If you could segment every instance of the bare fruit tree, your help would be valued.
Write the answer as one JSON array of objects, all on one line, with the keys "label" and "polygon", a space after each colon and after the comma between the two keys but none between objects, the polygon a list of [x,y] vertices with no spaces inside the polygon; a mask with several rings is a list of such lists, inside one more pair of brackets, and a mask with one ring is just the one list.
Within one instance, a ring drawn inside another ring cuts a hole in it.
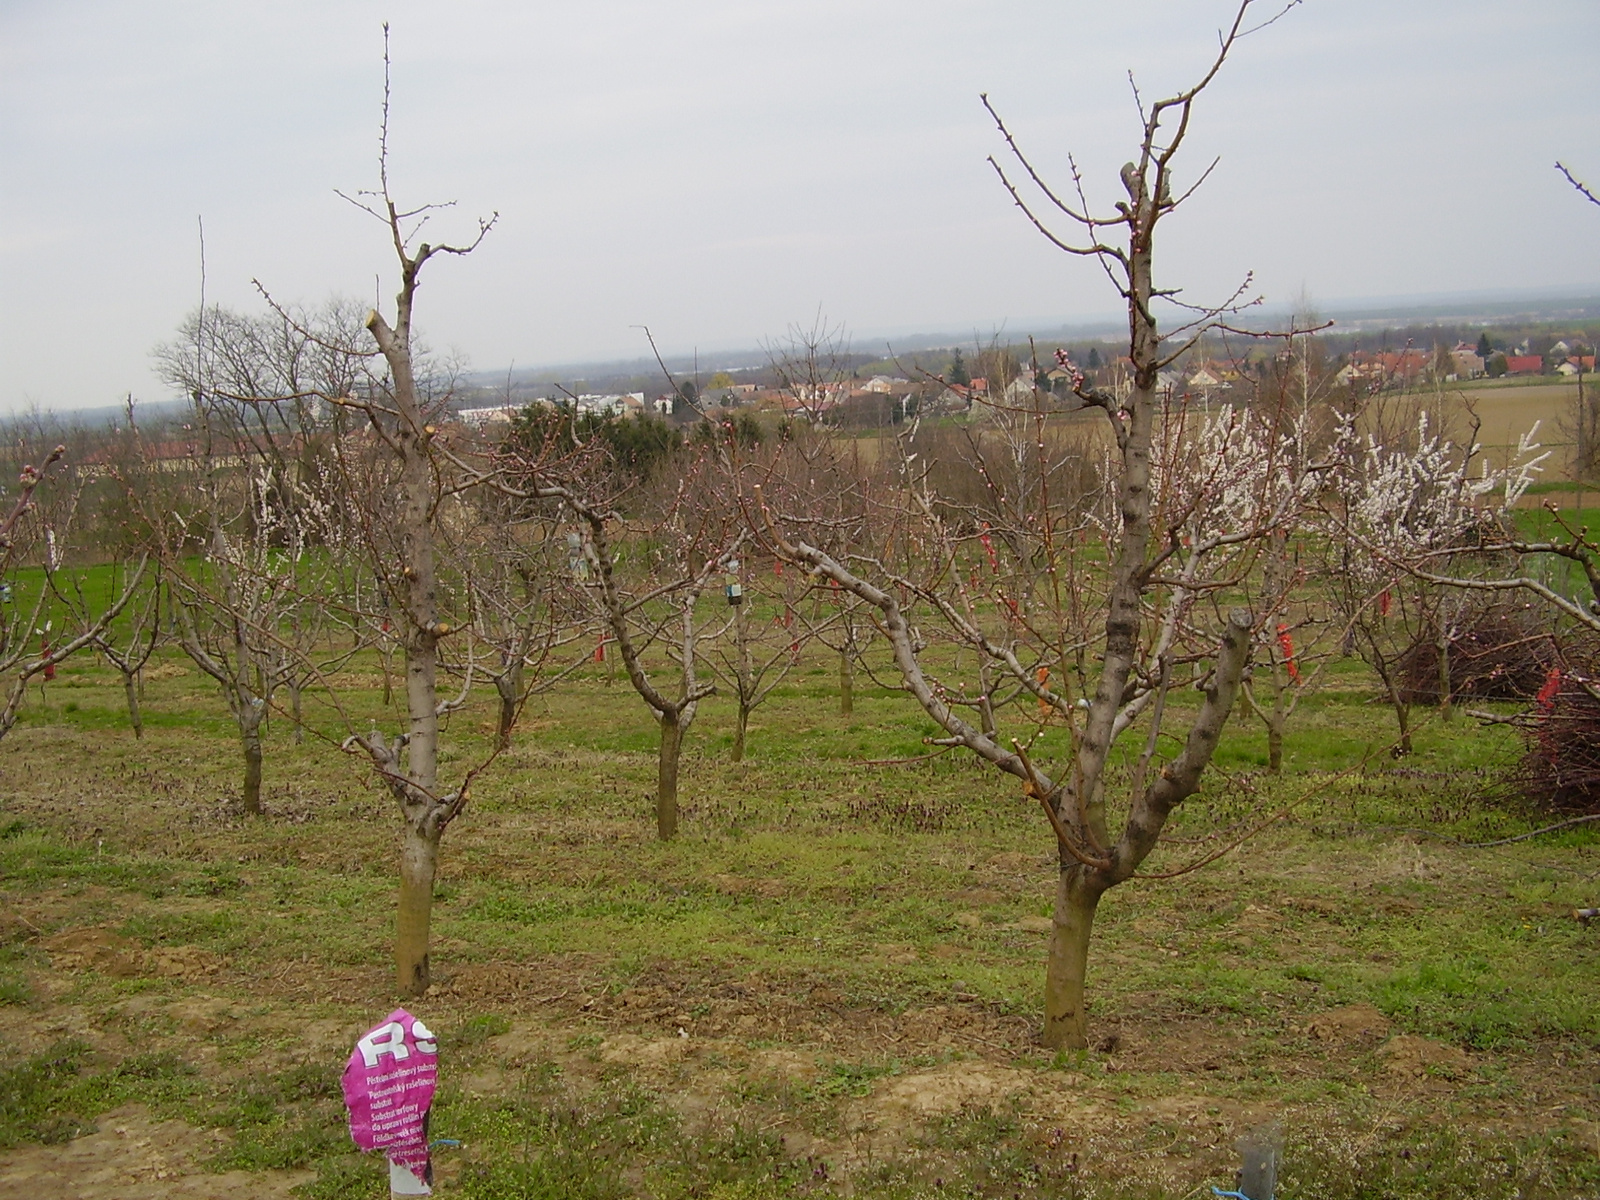
[{"label": "bare fruit tree", "polygon": [[[699,610],[702,596],[738,555],[745,538],[728,509],[717,511],[682,502],[693,490],[695,470],[691,467],[679,489],[677,500],[650,533],[657,550],[640,552],[639,560],[624,579],[608,526],[617,518],[615,512],[572,495],[568,502],[577,519],[599,621],[623,662],[630,684],[650,710],[660,729],[656,807],[657,835],[662,841],[675,838],[679,821],[678,778],[684,739],[698,712],[699,703],[716,692],[715,683],[699,675],[702,644],[715,633]],[[670,660],[672,685],[658,684],[645,653],[658,645]]]},{"label": "bare fruit tree", "polygon": [[72,582],[65,557],[81,496],[81,482],[58,468],[67,451],[60,444],[47,452],[39,464],[23,463],[9,503],[0,512],[0,674],[16,674],[0,698],[0,740],[11,732],[19,718],[30,684],[54,677],[56,668],[76,653],[99,646],[119,616],[141,591],[149,558],[141,555],[106,596],[91,596]]},{"label": "bare fruit tree", "polygon": [[[713,635],[704,661],[737,705],[730,759],[739,763],[745,756],[750,717],[801,662],[803,647],[832,635],[841,649],[842,711],[849,712],[849,664],[858,645],[853,630],[842,629],[855,597],[847,604],[824,605],[824,590],[794,571],[784,574],[782,560],[762,558],[758,564],[735,556],[726,560],[725,595],[727,619]],[[801,443],[829,444],[830,435],[807,428],[791,428],[774,444],[741,440],[735,422],[723,420],[701,426],[710,433],[697,440],[714,448],[713,481],[708,498],[727,509],[747,489],[746,485],[769,475],[776,460],[801,454]],[[728,517],[741,525],[746,514],[729,510]],[[833,585],[833,600],[839,600],[839,589]]]},{"label": "bare fruit tree", "polygon": [[[337,595],[323,599],[343,609],[343,656],[361,648],[380,630],[400,645],[404,660],[404,729],[392,735],[347,711],[332,680],[313,669],[317,695],[332,707],[347,733],[342,748],[367,760],[397,805],[402,819],[394,962],[399,990],[420,996],[431,986],[430,936],[433,899],[442,835],[467,806],[473,781],[498,752],[496,748],[446,781],[440,770],[441,719],[470,696],[471,672],[455,695],[441,695],[442,644],[463,623],[445,603],[459,599],[460,589],[447,594],[440,568],[441,548],[449,548],[452,526],[468,523],[464,495],[479,477],[445,446],[450,374],[433,372],[415,339],[416,296],[424,266],[440,255],[465,256],[478,247],[495,223],[481,218],[473,235],[462,243],[431,243],[420,238],[424,224],[444,206],[399,207],[389,184],[389,60],[385,25],[384,92],[379,138],[379,188],[344,197],[382,224],[395,256],[400,282],[390,316],[373,309],[353,323],[340,308],[326,320],[308,319],[268,298],[276,317],[309,354],[327,354],[328,368],[298,383],[282,373],[253,383],[247,391],[218,393],[266,419],[271,413],[304,412],[319,434],[318,462],[328,469],[328,498],[339,517],[340,556],[358,565],[342,567]],[[286,645],[280,625],[263,618],[247,622],[254,633],[281,649]],[[309,448],[312,442],[293,432],[279,450]],[[284,508],[289,492],[273,487],[271,511]],[[207,360],[225,363],[231,342]],[[251,435],[264,426],[241,425]]]},{"label": "bare fruit tree", "polygon": [[[296,740],[301,740],[301,698],[304,684],[355,653],[350,647],[334,652],[332,662],[318,663],[318,651],[326,645],[327,621],[337,589],[326,586],[338,553],[334,512],[311,495],[290,500],[247,462],[225,487],[210,477],[201,493],[209,502],[200,509],[198,532],[179,524],[164,546],[164,575],[171,597],[179,644],[194,664],[220,685],[239,731],[244,764],[243,807],[250,814],[262,813],[263,736],[278,688],[288,686]],[[191,539],[203,549],[198,559],[183,554]],[[235,491],[238,506],[230,512],[227,497]]]},{"label": "bare fruit tree", "polygon": [[[1154,243],[1159,224],[1185,200],[1172,176],[1195,106],[1248,28],[1252,2],[1240,4],[1211,64],[1195,85],[1141,109],[1142,131],[1137,157],[1120,171],[1127,199],[1103,216],[1049,188],[997,116],[997,125],[1017,165],[1054,213],[1079,227],[1079,239],[1058,236],[1000,162],[993,165],[1024,215],[1059,249],[1100,262],[1128,305],[1130,381],[1116,393],[1095,387],[1062,356],[1082,403],[1104,412],[1103,499],[1087,513],[1040,492],[1048,470],[1024,475],[1033,494],[1008,506],[1028,519],[985,531],[931,494],[914,464],[892,509],[912,514],[900,539],[877,530],[834,554],[826,545],[841,541],[828,522],[807,519],[805,500],[775,481],[764,498],[767,536],[777,553],[831,579],[873,608],[904,687],[939,728],[933,744],[970,751],[1020,782],[1024,794],[1042,806],[1058,842],[1060,867],[1046,977],[1043,1041],[1049,1046],[1086,1046],[1085,982],[1094,912],[1107,890],[1136,876],[1175,808],[1198,789],[1239,690],[1259,619],[1245,606],[1257,542],[1307,504],[1308,484],[1284,469],[1285,445],[1225,413],[1206,421],[1164,407],[1158,375],[1205,333],[1226,324],[1237,303],[1187,310],[1167,336],[1158,330],[1155,303],[1174,294],[1155,280]],[[938,621],[1024,701],[997,715],[993,734],[971,723],[952,700],[959,689],[937,676],[921,626]],[[970,583],[991,551],[1001,561],[997,576],[1029,581],[1029,602],[1005,586]],[[1142,734],[1127,773],[1114,767],[1113,748],[1135,728]],[[1065,761],[1053,772],[1043,760],[1047,745],[1064,742]],[[903,568],[865,546],[900,545]],[[967,597],[950,581],[967,578]],[[1098,553],[1083,545],[1093,531]]]},{"label": "bare fruit tree", "polygon": [[[1266,732],[1268,772],[1281,773],[1288,727],[1301,702],[1319,687],[1342,633],[1326,599],[1337,583],[1328,577],[1314,521],[1301,526],[1286,525],[1272,531],[1259,545],[1261,594],[1280,606],[1269,617],[1264,607],[1251,669],[1243,682],[1243,698]],[[1284,467],[1292,473],[1314,472],[1349,438],[1348,424],[1327,401],[1334,375],[1312,332],[1322,326],[1319,317],[1302,306],[1291,318],[1292,327],[1256,380],[1250,403],[1250,419],[1270,429],[1291,434],[1286,444],[1294,454]]]},{"label": "bare fruit tree", "polygon": [[745,757],[751,716],[800,663],[803,646],[812,640],[823,640],[841,622],[838,612],[819,612],[809,617],[802,609],[806,588],[775,573],[769,585],[747,561],[729,560],[724,593],[728,608],[727,621],[712,639],[705,660],[710,671],[720,680],[737,707],[730,759],[740,763]]},{"label": "bare fruit tree", "polygon": [[499,750],[509,750],[517,719],[532,696],[547,691],[587,662],[588,653],[575,656],[567,648],[588,634],[584,600],[561,529],[559,507],[515,501],[487,485],[476,488],[474,534],[465,540],[456,558],[462,565],[462,585],[468,600],[471,640],[452,650],[452,672],[464,676],[475,672],[493,683],[497,702],[495,742]]},{"label": "bare fruit tree", "polygon": [[413,348],[415,301],[423,267],[439,254],[463,256],[477,249],[495,221],[480,219],[475,235],[462,245],[414,240],[434,206],[403,210],[391,198],[387,168],[388,90],[387,55],[379,192],[357,197],[354,202],[384,223],[391,239],[401,277],[392,321],[375,309],[364,320],[387,366],[387,377],[365,396],[344,398],[344,403],[363,414],[394,467],[386,530],[373,529],[393,567],[379,574],[400,620],[405,672],[406,731],[391,738],[377,730],[352,735],[347,744],[365,752],[400,808],[403,819],[395,961],[398,986],[406,995],[424,995],[430,986],[431,913],[441,837],[467,803],[472,773],[449,788],[441,782],[439,770],[440,718],[447,705],[439,696],[440,642],[453,631],[440,612],[435,546],[441,505],[449,485],[442,480],[433,446],[439,430],[419,388]]},{"label": "bare fruit tree", "polygon": [[219,685],[239,732],[243,763],[242,802],[245,812],[260,814],[266,728],[276,690],[288,687],[297,741],[300,735],[301,696],[334,610],[328,603],[343,519],[314,399],[348,393],[360,371],[361,359],[333,341],[351,334],[350,314],[336,305],[316,314],[281,311],[255,316],[203,303],[176,338],[155,352],[166,379],[191,397],[191,424],[180,441],[145,435],[130,415],[129,427],[141,461],[121,481],[161,561],[179,644],[194,664]]},{"label": "bare fruit tree", "polygon": [[157,578],[149,584],[141,595],[124,610],[128,616],[121,629],[107,629],[96,641],[101,655],[122,677],[130,726],[137,740],[143,738],[143,721],[140,700],[143,671],[162,641],[162,590]]}]

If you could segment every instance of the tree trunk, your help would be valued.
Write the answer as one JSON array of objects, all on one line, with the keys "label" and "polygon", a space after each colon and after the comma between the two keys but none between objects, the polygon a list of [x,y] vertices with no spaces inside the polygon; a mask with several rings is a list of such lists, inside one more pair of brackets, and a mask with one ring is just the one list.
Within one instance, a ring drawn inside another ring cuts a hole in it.
[{"label": "tree trunk", "polygon": [[503,694],[500,699],[497,727],[497,744],[502,751],[509,750],[516,716],[516,706],[514,701],[507,700]]},{"label": "tree trunk", "polygon": [[1089,869],[1076,862],[1060,870],[1055,902],[1046,978],[1045,1012],[1042,1041],[1046,1047],[1061,1049],[1087,1049],[1087,1016],[1085,1008],[1085,987],[1088,953],[1094,917],[1102,889],[1089,878]]},{"label": "tree trunk", "polygon": [[142,718],[139,697],[139,686],[136,680],[136,674],[124,674],[124,682],[127,705],[131,727],[137,739],[142,739]]},{"label": "tree trunk", "polygon": [[1267,722],[1268,750],[1268,769],[1270,773],[1276,775],[1281,773],[1284,736],[1282,715],[1274,712]]},{"label": "tree trunk", "polygon": [[659,840],[671,840],[676,836],[678,820],[677,787],[679,760],[683,730],[676,715],[664,715],[660,720],[661,735],[658,766],[658,789],[656,801],[656,812]]},{"label": "tree trunk", "polygon": [[[424,421],[417,393],[410,348],[411,303],[421,257],[412,261],[402,251],[403,285],[397,308],[397,328],[391,329],[376,311],[369,312],[366,324],[381,348],[393,378],[393,397],[399,416],[392,440],[400,466],[396,526],[403,569],[404,673],[407,720],[404,780],[390,786],[400,800],[407,831],[402,857],[395,959],[398,985],[409,995],[424,995],[429,984],[428,941],[433,879],[439,840],[446,823],[454,815],[449,802],[441,797],[438,778],[439,716],[437,705],[438,642],[451,629],[439,620],[434,547],[435,470],[428,446],[436,431]],[[399,768],[397,751],[391,769]]]},{"label": "tree trunk", "polygon": [[1437,674],[1437,683],[1439,691],[1439,710],[1442,720],[1449,722],[1453,715],[1451,666],[1449,660],[1450,640],[1447,634],[1441,630],[1436,639],[1436,650],[1438,655]]},{"label": "tree trunk", "polygon": [[521,689],[522,670],[520,662],[506,670],[494,680],[499,699],[499,713],[497,727],[497,743],[500,750],[509,750],[517,713]]},{"label": "tree trunk", "polygon": [[291,713],[294,731],[293,740],[296,745],[302,745],[304,740],[302,701],[302,685],[298,679],[292,678],[287,683],[291,699]]},{"label": "tree trunk", "polygon": [[1409,721],[1409,706],[1403,702],[1395,690],[1391,688],[1391,702],[1396,715],[1399,734],[1399,739],[1393,753],[1396,758],[1412,754],[1411,731]]},{"label": "tree trunk", "polygon": [[430,967],[429,950],[431,915],[440,837],[438,832],[430,833],[408,822],[403,837],[400,867],[400,888],[395,946],[396,980],[399,991],[406,996],[423,997],[430,985]]},{"label": "tree trunk", "polygon": [[839,680],[840,692],[840,714],[845,717],[853,714],[853,669],[848,647],[840,650]]},{"label": "tree trunk", "polygon": [[1366,639],[1372,652],[1368,662],[1378,676],[1396,716],[1399,735],[1398,741],[1392,752],[1395,758],[1412,754],[1411,734],[1409,720],[1409,706],[1403,698],[1396,669],[1382,653],[1375,638],[1369,633]]},{"label": "tree trunk", "polygon": [[260,714],[250,698],[243,701],[247,708],[240,714],[239,721],[244,762],[243,801],[244,810],[251,815],[258,815],[262,812],[260,795],[261,791],[263,753],[260,732]]},{"label": "tree trunk", "polygon": [[732,761],[741,762],[744,755],[748,722],[755,691],[752,657],[748,635],[747,617],[742,603],[735,606],[733,618],[738,659],[736,672],[738,713],[734,742],[731,755]]}]

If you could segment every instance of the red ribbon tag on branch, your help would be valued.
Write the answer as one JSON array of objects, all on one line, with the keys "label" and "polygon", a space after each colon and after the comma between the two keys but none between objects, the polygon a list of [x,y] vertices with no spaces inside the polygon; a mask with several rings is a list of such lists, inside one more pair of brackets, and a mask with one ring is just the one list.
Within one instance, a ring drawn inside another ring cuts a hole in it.
[{"label": "red ribbon tag on branch", "polygon": [[1300,676],[1299,670],[1295,659],[1295,654],[1291,631],[1288,625],[1280,623],[1276,626],[1280,647],[1284,656],[1288,674],[1291,681],[1298,683]]},{"label": "red ribbon tag on branch", "polygon": [[1555,700],[1559,693],[1562,682],[1562,672],[1560,666],[1552,666],[1549,670],[1545,681],[1535,698],[1537,706],[1543,714],[1547,715],[1553,711]]},{"label": "red ribbon tag on branch", "polygon": [[1545,681],[1535,698],[1535,705],[1540,717],[1540,721],[1537,736],[1546,759],[1553,767],[1557,761],[1558,753],[1553,723],[1549,718],[1553,715],[1556,701],[1560,693],[1563,677],[1560,666],[1554,664],[1549,670]]}]

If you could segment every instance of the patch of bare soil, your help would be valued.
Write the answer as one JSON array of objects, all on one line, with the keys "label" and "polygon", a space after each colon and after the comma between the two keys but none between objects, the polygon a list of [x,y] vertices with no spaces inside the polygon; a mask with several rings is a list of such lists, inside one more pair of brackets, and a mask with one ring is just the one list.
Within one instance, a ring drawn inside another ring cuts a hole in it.
[{"label": "patch of bare soil", "polygon": [[878,1123],[919,1123],[933,1117],[952,1114],[965,1107],[1001,1104],[1029,1087],[1030,1077],[1019,1071],[978,1060],[963,1060],[942,1065],[933,1069],[896,1078],[880,1089],[860,1111],[871,1116]]},{"label": "patch of bare soil", "polygon": [[145,974],[186,981],[196,981],[214,977],[223,971],[228,963],[220,956],[195,946],[158,946],[147,950],[136,942],[118,935],[108,929],[91,927],[67,930],[39,941],[55,970],[68,973],[94,972],[114,978],[129,978]]},{"label": "patch of bare soil", "polygon": [[140,974],[143,955],[137,944],[103,928],[82,928],[65,931],[43,940],[42,945],[49,955],[52,968],[58,971],[75,973],[90,970],[115,978],[129,978]]},{"label": "patch of bare soil", "polygon": [[535,1012],[655,1037],[733,1038],[749,1041],[821,1043],[838,1055],[860,1058],[905,1052],[914,1047],[1023,1054],[1033,1042],[1032,1024],[1024,1018],[999,1014],[974,1001],[894,1012],[856,1005],[829,983],[799,975],[788,977],[762,973],[733,977],[665,962],[651,964],[620,988],[609,986],[594,964],[575,960],[534,964],[482,964],[462,967],[436,986],[429,999],[450,1005],[522,1015]]},{"label": "patch of bare soil", "polygon": [[247,1195],[254,1200],[291,1199],[292,1189],[315,1178],[311,1171],[207,1172],[195,1165],[216,1152],[226,1140],[226,1134],[196,1129],[177,1120],[155,1121],[141,1105],[128,1105],[102,1115],[98,1130],[60,1145],[24,1147],[10,1152],[0,1164],[0,1200],[226,1200]]},{"label": "patch of bare soil", "polygon": [[1407,1080],[1435,1079],[1452,1081],[1465,1080],[1473,1074],[1474,1068],[1470,1056],[1459,1048],[1414,1035],[1402,1034],[1389,1040],[1380,1050],[1388,1074]]},{"label": "patch of bare soil", "polygon": [[1093,1021],[1090,1040],[1107,1068],[1130,1073],[1153,1072],[1175,1073],[1201,1078],[1235,1078],[1245,1073],[1248,1043],[1240,1030],[1201,1018],[1161,1014],[1157,1012],[1140,1018],[1124,1017]]},{"label": "patch of bare soil", "polygon": [[1307,1026],[1307,1032],[1314,1040],[1335,1044],[1364,1043],[1375,1044],[1382,1040],[1390,1030],[1391,1022],[1373,1004],[1359,1003],[1324,1012],[1313,1017]]}]

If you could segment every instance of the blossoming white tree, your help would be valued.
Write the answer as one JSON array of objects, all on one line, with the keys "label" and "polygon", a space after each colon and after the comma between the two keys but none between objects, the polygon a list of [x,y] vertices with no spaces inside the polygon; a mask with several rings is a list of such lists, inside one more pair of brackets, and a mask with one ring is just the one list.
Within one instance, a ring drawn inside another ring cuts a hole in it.
[{"label": "blossoming white tree", "polygon": [[1451,710],[1450,650],[1466,590],[1501,591],[1526,587],[1580,614],[1583,607],[1542,580],[1523,577],[1513,568],[1523,556],[1557,552],[1554,547],[1535,545],[1517,537],[1513,511],[1551,455],[1536,443],[1538,424],[1525,433],[1503,467],[1490,463],[1477,442],[1475,421],[1465,442],[1455,442],[1426,410],[1418,410],[1409,429],[1371,413],[1346,418],[1347,441],[1340,468],[1330,479],[1332,494],[1325,544],[1336,560],[1329,574],[1336,608],[1355,648],[1376,672],[1399,726],[1395,754],[1411,752],[1410,698],[1401,676],[1407,656],[1429,641],[1437,651],[1438,689],[1445,714]]}]

